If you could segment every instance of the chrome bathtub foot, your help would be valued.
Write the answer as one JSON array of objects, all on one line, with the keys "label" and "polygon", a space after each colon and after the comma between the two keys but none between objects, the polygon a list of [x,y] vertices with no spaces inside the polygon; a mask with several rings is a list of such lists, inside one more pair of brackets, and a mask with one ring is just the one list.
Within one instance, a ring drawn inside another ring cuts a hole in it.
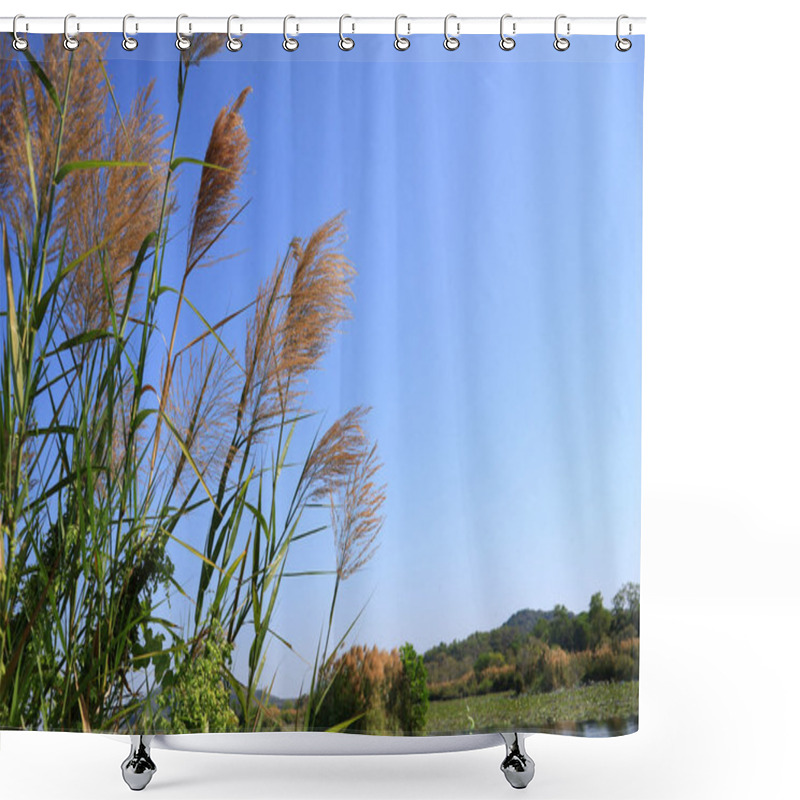
[{"label": "chrome bathtub foot", "polygon": [[123,779],[132,790],[139,791],[147,786],[156,770],[156,766],[150,755],[150,746],[153,736],[131,735],[131,750],[129,755],[121,765]]},{"label": "chrome bathtub foot", "polygon": [[532,758],[526,752],[524,746],[524,736],[517,733],[502,733],[502,737],[506,746],[506,756],[501,765],[501,769],[510,785],[516,789],[524,789],[534,777],[535,765]]}]

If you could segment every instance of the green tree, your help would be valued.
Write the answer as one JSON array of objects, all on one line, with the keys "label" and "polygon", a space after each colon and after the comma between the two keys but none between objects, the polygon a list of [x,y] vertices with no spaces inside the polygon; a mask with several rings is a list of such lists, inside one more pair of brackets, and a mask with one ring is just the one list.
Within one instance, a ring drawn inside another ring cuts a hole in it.
[{"label": "green tree", "polygon": [[502,653],[491,651],[480,654],[474,663],[473,669],[478,680],[484,671],[490,667],[500,667],[506,665],[506,660]]},{"label": "green tree", "polygon": [[429,698],[427,682],[427,672],[422,656],[417,654],[414,648],[409,642],[400,647],[400,657],[402,665],[402,672],[398,694],[396,700],[396,714],[402,730],[407,733],[418,734],[423,733],[425,729],[429,704]]},{"label": "green tree", "polygon": [[582,612],[573,619],[573,631],[572,642],[574,651],[581,651],[588,648],[590,639],[590,628],[588,614],[587,612]]},{"label": "green tree", "polygon": [[623,585],[614,597],[613,602],[614,629],[617,634],[623,637],[630,636],[639,636],[640,599],[640,588],[638,583],[629,582]]},{"label": "green tree", "polygon": [[533,635],[540,640],[546,643],[550,641],[550,626],[548,622],[545,618],[540,618],[536,623],[533,630]]},{"label": "green tree", "polygon": [[592,647],[597,647],[610,632],[612,623],[612,615],[610,611],[604,607],[602,593],[598,592],[591,597],[588,615],[589,631],[590,638],[589,643]]},{"label": "green tree", "polygon": [[574,651],[574,628],[572,616],[564,605],[559,604],[554,607],[553,616],[549,628],[550,636],[549,643],[558,645],[565,650]]}]

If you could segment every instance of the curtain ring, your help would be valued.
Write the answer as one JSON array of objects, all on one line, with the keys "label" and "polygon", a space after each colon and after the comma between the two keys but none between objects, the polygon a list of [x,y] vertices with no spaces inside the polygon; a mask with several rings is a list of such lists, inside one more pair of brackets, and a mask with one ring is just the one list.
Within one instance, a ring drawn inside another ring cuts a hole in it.
[{"label": "curtain ring", "polygon": [[[511,36],[506,36],[504,32],[504,24],[506,19],[511,19],[513,18],[511,14],[503,14],[500,19],[500,40],[499,45],[502,50],[507,51],[513,50],[516,44],[515,39]],[[512,23],[512,32],[516,33],[516,27],[515,23]]]},{"label": "curtain ring", "polygon": [[[561,52],[566,51],[570,45],[570,40],[559,35],[558,28],[559,20],[568,18],[565,14],[560,14],[555,17],[554,30],[555,39],[554,44],[555,49]],[[567,21],[567,37],[570,33],[570,23]]]},{"label": "curtain ring", "polygon": [[460,30],[460,23],[457,23],[457,29],[456,27],[457,35],[452,37],[448,32],[448,24],[450,19],[457,19],[457,15],[453,14],[448,14],[444,20],[444,39],[443,46],[449,51],[456,51],[460,45],[460,42],[457,36]]},{"label": "curtain ring", "polygon": [[[75,14],[67,14],[64,19],[64,32],[63,45],[66,50],[73,51],[77,49],[79,45],[78,39],[70,35],[68,30],[69,20],[77,18]],[[76,30],[79,30],[79,26],[76,23]]]},{"label": "curtain ring", "polygon": [[[399,36],[399,23],[400,19],[407,19],[406,15],[400,14],[395,19],[395,38],[394,47],[399,51],[404,51],[408,49],[411,43],[409,38]],[[408,24],[408,31],[410,34],[410,24]]]},{"label": "curtain ring", "polygon": [[[122,47],[127,51],[132,51],[136,49],[138,45],[137,39],[128,35],[127,32],[127,20],[136,18],[132,14],[128,14],[123,17],[122,26]],[[136,25],[136,30],[138,30],[138,25]]]},{"label": "curtain ring", "polygon": [[[19,51],[23,51],[27,49],[29,45],[27,40],[19,35],[18,30],[18,20],[27,18],[23,15],[19,14],[14,16],[12,26],[12,34],[13,38],[12,45],[15,50]],[[26,31],[27,29],[27,23],[26,25]]]},{"label": "curtain ring", "polygon": [[[620,24],[623,19],[629,19],[628,15],[621,15],[617,18],[616,25],[616,36],[617,40],[615,44],[616,49],[621,52],[626,52],[631,49],[632,43],[630,39],[620,37]],[[629,22],[628,29],[629,27],[629,35],[632,31],[632,26]]]},{"label": "curtain ring", "polygon": [[[345,14],[340,17],[339,24],[339,37],[340,37],[338,45],[341,50],[346,51],[353,50],[355,43],[353,39],[349,37],[345,37],[343,33],[343,24],[345,19],[352,19],[351,15]],[[353,29],[354,31],[354,24]]]},{"label": "curtain ring", "polygon": [[299,45],[299,39],[289,36],[288,31],[288,21],[297,18],[291,15],[288,15],[284,18],[283,31],[284,40],[282,44],[283,48],[288,52],[292,52],[298,49]]},{"label": "curtain ring", "polygon": [[[226,46],[229,51],[234,52],[241,50],[243,43],[241,39],[233,36],[231,29],[231,24],[233,20],[237,20],[240,18],[235,15],[228,16],[227,27],[227,36],[228,40]],[[240,25],[240,33],[242,29]]]},{"label": "curtain ring", "polygon": [[183,35],[180,28],[181,20],[188,18],[188,14],[179,14],[176,18],[176,46],[178,50],[185,51],[191,46],[191,39]]}]

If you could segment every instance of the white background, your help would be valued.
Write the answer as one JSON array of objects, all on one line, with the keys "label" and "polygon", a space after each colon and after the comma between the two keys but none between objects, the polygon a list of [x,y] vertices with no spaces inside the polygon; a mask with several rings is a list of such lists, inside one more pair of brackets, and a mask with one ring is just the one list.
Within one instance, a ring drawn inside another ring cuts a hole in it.
[{"label": "white background", "polygon": [[[540,798],[797,798],[798,777],[791,767],[798,755],[800,711],[795,652],[800,620],[799,556],[800,420],[800,263],[796,249],[798,216],[798,51],[800,4],[716,2],[585,2],[494,5],[490,0],[396,4],[348,0],[346,5],[299,0],[279,5],[240,0],[235,7],[204,0],[141,0],[129,6],[99,0],[19,2],[3,13],[110,15],[285,15],[473,15],[647,16],[645,126],[642,622],[640,733],[623,739],[591,740],[536,735],[527,741],[538,771],[527,794]],[[499,770],[502,748],[476,752],[425,756],[328,758],[234,757],[154,752],[160,770],[146,791],[152,798],[464,798],[509,797],[511,792]],[[128,744],[101,736],[3,732],[0,744],[0,798],[129,798],[118,769]]]}]

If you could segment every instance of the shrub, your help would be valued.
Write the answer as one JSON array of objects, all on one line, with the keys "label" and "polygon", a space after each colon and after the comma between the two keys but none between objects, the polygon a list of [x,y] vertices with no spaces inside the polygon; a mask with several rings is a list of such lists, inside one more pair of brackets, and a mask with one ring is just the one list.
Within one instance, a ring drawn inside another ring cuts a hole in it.
[{"label": "shrub", "polygon": [[422,656],[417,654],[414,648],[410,643],[406,643],[400,650],[400,658],[402,665],[402,669],[399,679],[391,690],[391,704],[401,730],[406,733],[413,734],[424,732],[426,723],[429,703],[429,694],[427,684],[427,673]]},{"label": "shrub", "polygon": [[450,680],[431,683],[428,687],[430,700],[443,700],[461,698],[476,694],[477,692],[477,682],[474,672],[470,672],[460,677]]},{"label": "shrub", "polygon": [[323,697],[316,715],[315,728],[329,729],[350,719],[355,719],[346,729],[354,731],[381,731],[396,732],[396,724],[388,710],[390,689],[399,678],[402,666],[397,649],[389,652],[356,644],[334,662],[323,675],[319,695]]},{"label": "shrub", "polygon": [[570,658],[566,652],[557,646],[545,651],[538,665],[539,673],[538,689],[543,692],[547,692],[567,687],[573,684],[570,667]]},{"label": "shrub", "polygon": [[506,661],[502,653],[492,651],[481,653],[474,662],[473,669],[477,678],[480,680],[483,672],[487,669],[493,667],[500,667],[505,665]]},{"label": "shrub", "polygon": [[515,686],[515,665],[504,665],[488,667],[481,673],[481,678],[476,690],[476,694],[483,694],[501,692],[513,690]]},{"label": "shrub", "polygon": [[214,623],[207,629],[203,638],[195,642],[191,652],[184,657],[174,675],[164,677],[165,691],[158,697],[158,706],[163,711],[168,710],[171,732],[178,733],[203,732],[229,732],[238,729],[238,718],[230,706],[230,692],[223,680],[223,668],[229,666],[232,647],[218,623]]},{"label": "shrub", "polygon": [[626,650],[615,649],[607,643],[588,654],[588,658],[584,660],[585,665],[581,682],[586,683],[620,681],[632,680],[638,677],[638,640],[635,645],[631,644]]},{"label": "shrub", "polygon": [[548,647],[536,638],[532,638],[520,648],[517,659],[514,681],[514,688],[517,693],[537,690],[537,680],[539,673],[539,665]]},{"label": "shrub", "polygon": [[329,729],[353,719],[346,729],[353,731],[388,733],[417,733],[425,730],[429,700],[426,669],[422,659],[410,644],[406,644],[398,650],[386,651],[358,645],[352,647],[331,665],[324,673],[318,696],[322,697],[315,719],[315,728]]}]

